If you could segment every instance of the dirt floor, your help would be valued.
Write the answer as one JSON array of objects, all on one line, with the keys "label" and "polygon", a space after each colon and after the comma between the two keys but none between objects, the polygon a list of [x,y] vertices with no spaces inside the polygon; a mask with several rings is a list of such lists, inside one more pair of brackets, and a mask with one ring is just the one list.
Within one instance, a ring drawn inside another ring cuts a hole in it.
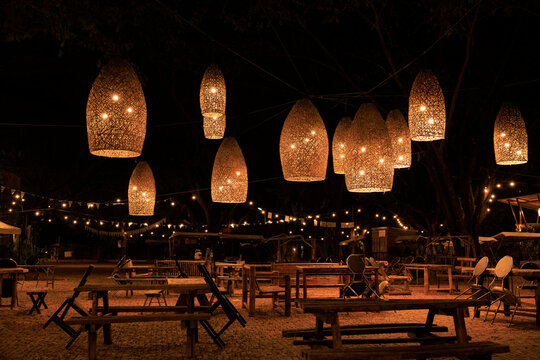
[{"label": "dirt floor", "polygon": [[[70,296],[84,271],[82,266],[78,269],[58,269],[54,290],[49,287],[46,302],[49,308],[40,314],[27,315],[32,303],[24,291],[36,288],[36,281],[27,281],[19,285],[19,307],[13,310],[5,306],[10,299],[3,299],[0,315],[0,359],[16,360],[43,359],[87,359],[87,336],[84,332],[69,351],[64,348],[69,338],[57,325],[51,324],[46,330],[41,327],[66,297]],[[195,351],[198,359],[299,359],[305,346],[293,346],[293,339],[282,337],[281,330],[312,327],[315,323],[313,315],[305,314],[293,307],[291,317],[284,317],[280,308],[273,310],[269,299],[257,299],[257,315],[249,318],[245,309],[241,309],[240,298],[241,290],[237,289],[231,300],[248,321],[245,329],[235,322],[222,336],[227,346],[221,351],[201,328]],[[185,358],[185,332],[179,324],[172,322],[157,323],[113,324],[112,333],[113,345],[104,345],[102,334],[98,332],[98,359],[176,359]],[[535,326],[533,317],[515,317],[512,327],[508,328],[508,317],[499,315],[494,324],[477,319],[466,318],[467,330],[473,341],[484,341],[488,340],[510,345],[511,353],[496,355],[494,359],[540,359],[540,328]],[[408,311],[371,313],[344,313],[340,318],[341,324],[374,323],[424,322],[428,310],[412,310]],[[111,305],[143,305],[145,297],[142,291],[127,299],[123,291],[111,294]],[[110,268],[98,268],[89,279],[88,284],[101,284],[109,282]],[[448,293],[432,291],[427,297],[420,288],[413,288],[412,298],[452,298]],[[337,297],[338,290],[309,289],[309,295],[313,297]],[[454,332],[452,317],[436,316],[435,323],[449,327],[450,335]],[[218,310],[210,322],[217,328],[226,322],[226,316]],[[86,294],[81,294],[77,300],[87,308],[91,305]],[[168,302],[174,303],[174,295],[170,294]],[[41,281],[38,288],[44,285]]]}]

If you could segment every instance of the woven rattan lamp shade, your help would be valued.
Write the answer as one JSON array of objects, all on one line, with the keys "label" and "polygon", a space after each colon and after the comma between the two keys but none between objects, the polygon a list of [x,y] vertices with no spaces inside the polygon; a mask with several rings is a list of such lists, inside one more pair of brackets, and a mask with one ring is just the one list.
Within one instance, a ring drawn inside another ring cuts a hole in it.
[{"label": "woven rattan lamp shade", "polygon": [[226,125],[226,114],[221,116],[203,116],[203,127],[205,138],[210,139],[222,139],[224,136]]},{"label": "woven rattan lamp shade", "polygon": [[211,185],[211,194],[213,202],[230,203],[242,203],[246,201],[248,188],[248,180],[247,169],[243,154],[236,139],[231,137],[226,137],[221,144],[215,157],[212,174]]},{"label": "woven rattan lamp shade", "polygon": [[347,148],[345,177],[347,189],[352,192],[362,192],[362,193],[390,191],[392,189],[394,170],[392,159],[392,150],[387,128],[381,115],[374,104],[369,103],[362,104],[357,112],[350,128],[347,140],[346,147]]},{"label": "woven rattan lamp shade", "polygon": [[496,163],[500,165],[514,165],[527,163],[528,159],[528,138],[525,123],[518,108],[510,103],[506,103],[501,106],[496,119],[494,127],[494,148]]},{"label": "woven rattan lamp shade", "polygon": [[444,139],[445,135],[446,116],[444,96],[436,76],[431,71],[421,71],[417,76],[412,86],[409,98],[409,125],[412,141],[430,141]]},{"label": "woven rattan lamp shade", "polygon": [[136,157],[141,155],[146,133],[147,112],[145,99],[140,82],[133,68],[127,61],[115,59],[104,66],[94,82],[89,95],[86,111],[88,141],[90,153],[98,156],[120,158]]},{"label": "woven rattan lamp shade", "polygon": [[345,174],[346,149],[346,144],[345,144],[347,135],[352,122],[352,119],[349,117],[343,117],[340,121],[337,126],[333,137],[332,145],[333,165],[335,174]]},{"label": "woven rattan lamp shade", "polygon": [[391,111],[388,115],[386,123],[393,152],[393,158],[394,168],[409,168],[411,164],[411,142],[409,129],[405,119],[400,111],[396,109]]},{"label": "woven rattan lamp shade", "polygon": [[[201,112],[205,120],[204,124],[205,136],[210,139],[218,139],[224,137],[210,137],[206,136],[207,133],[213,136],[220,133],[220,129],[225,127],[225,118],[224,118],[226,107],[226,88],[224,78],[220,69],[217,65],[213,64],[208,67],[203,76],[200,89],[200,102]],[[217,120],[215,121],[207,121],[207,119]]]},{"label": "woven rattan lamp shade", "polygon": [[154,213],[154,209],[156,194],[154,177],[151,169],[147,163],[143,161],[138,163],[133,172],[130,178],[128,192],[129,214],[137,216],[152,216]]},{"label": "woven rattan lamp shade", "polygon": [[323,121],[319,113],[313,104],[309,99],[303,99],[297,101],[291,110],[286,119],[283,126],[280,138],[280,156],[283,173],[285,180],[303,182],[320,181],[325,179],[328,159],[329,146],[327,132]]}]

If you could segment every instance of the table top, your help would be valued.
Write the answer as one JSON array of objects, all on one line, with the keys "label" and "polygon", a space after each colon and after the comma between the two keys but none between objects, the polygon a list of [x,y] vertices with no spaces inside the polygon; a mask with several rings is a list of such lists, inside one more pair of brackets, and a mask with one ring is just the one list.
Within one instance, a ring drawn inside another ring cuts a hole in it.
[{"label": "table top", "polygon": [[415,268],[430,269],[434,270],[441,269],[445,269],[452,268],[452,265],[448,264],[428,264],[416,263],[413,263],[409,264],[404,264],[404,267],[413,269]]},{"label": "table top", "polygon": [[[512,268],[511,273],[512,275],[521,276],[533,277],[540,278],[540,269],[528,269]],[[469,272],[473,273],[474,267],[463,267],[460,269],[464,272]],[[486,271],[487,272],[491,274],[494,274],[495,270],[495,268],[487,268]]]},{"label": "table top", "polygon": [[334,299],[315,298],[311,299],[299,299],[297,301],[305,313],[345,312],[351,312],[403,310],[428,309],[451,309],[474,306],[485,305],[489,303],[489,300],[458,299],[401,299],[379,300],[353,299]]},{"label": "table top", "polygon": [[[340,265],[318,266],[311,266],[307,265],[305,266],[296,266],[297,272],[316,273],[327,275],[336,274],[349,274],[350,272],[348,265]],[[365,271],[371,272],[379,270],[379,266],[365,266]]]},{"label": "table top", "polygon": [[83,292],[101,292],[121,290],[168,290],[185,291],[210,290],[203,278],[176,278],[174,279],[167,279],[168,283],[166,284],[137,284],[115,285],[87,285],[75,288],[74,291]]},{"label": "table top", "polygon": [[35,265],[19,265],[20,267],[29,269],[42,268],[53,268],[56,266],[54,265],[41,264],[37,264]]},{"label": "table top", "polygon": [[29,270],[21,267],[18,267],[16,268],[0,268],[0,274],[8,274],[25,273]]},{"label": "table top", "polygon": [[215,262],[215,266],[218,267],[236,267],[240,268],[244,266],[246,264],[242,263],[235,263],[219,262]]}]

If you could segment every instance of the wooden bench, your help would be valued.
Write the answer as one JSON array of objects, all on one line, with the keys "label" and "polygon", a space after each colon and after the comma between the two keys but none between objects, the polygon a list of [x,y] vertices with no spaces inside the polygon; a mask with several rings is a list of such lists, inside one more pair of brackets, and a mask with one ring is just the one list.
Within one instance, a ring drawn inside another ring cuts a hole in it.
[{"label": "wooden bench", "polygon": [[510,351],[509,346],[490,342],[479,342],[475,343],[436,344],[432,345],[409,346],[377,347],[355,348],[321,349],[316,349],[304,350],[302,355],[303,359],[310,360],[329,360],[338,359],[342,360],[363,359],[377,360],[384,359],[415,359],[445,357],[457,357],[461,358],[466,357],[472,359],[491,359],[493,353],[505,353]]},{"label": "wooden bench", "polygon": [[[187,306],[181,306],[156,306],[152,307],[146,306],[109,306],[107,312],[111,314],[116,315],[119,313],[130,313],[151,312],[155,313],[157,312],[161,313],[168,312],[172,312],[183,313],[187,311]],[[194,311],[208,312],[211,306],[195,306]],[[98,314],[103,314],[105,311],[103,305],[96,308]]]},{"label": "wooden bench", "polygon": [[195,345],[198,321],[205,321],[209,320],[211,315],[208,313],[194,313],[192,314],[164,314],[111,316],[91,316],[73,317],[64,321],[68,325],[79,325],[83,327],[85,331],[88,331],[88,356],[89,360],[93,360],[97,359],[97,355],[96,351],[97,345],[97,329],[105,324],[120,323],[152,322],[173,321],[185,321],[187,326],[187,350],[189,358],[194,356],[194,345]]}]

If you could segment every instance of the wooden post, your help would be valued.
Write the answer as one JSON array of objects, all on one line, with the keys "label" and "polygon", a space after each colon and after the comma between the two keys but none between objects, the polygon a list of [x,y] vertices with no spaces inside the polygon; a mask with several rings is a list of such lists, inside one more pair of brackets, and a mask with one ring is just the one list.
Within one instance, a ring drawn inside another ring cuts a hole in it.
[{"label": "wooden post", "polygon": [[[300,280],[299,282],[300,277],[299,273],[299,269],[297,267],[296,272],[296,280],[295,289],[296,287],[295,295],[295,299],[298,300],[299,298],[299,286]],[[295,307],[298,307],[298,303],[296,301],[295,303]]]},{"label": "wooden post", "polygon": [[247,299],[248,295],[248,272],[246,271],[247,267],[245,265],[242,270],[242,308],[246,308]]},{"label": "wooden post", "polygon": [[253,317],[255,312],[256,282],[256,268],[255,266],[251,266],[249,270],[249,303],[248,308],[249,316]]},{"label": "wooden post", "polygon": [[97,353],[96,348],[97,338],[96,325],[91,325],[89,326],[88,337],[88,356],[89,360],[96,360],[97,358]]},{"label": "wooden post", "polygon": [[458,343],[467,343],[468,339],[466,329],[464,315],[464,309],[463,307],[459,307],[457,308],[456,308],[453,315],[454,321],[455,330],[457,338]]},{"label": "wooden post", "polygon": [[311,260],[314,260],[316,257],[316,239],[314,238],[312,238],[311,243]]},{"label": "wooden post", "polygon": [[289,274],[284,276],[285,286],[285,316],[289,317],[291,314],[291,285],[290,278]]},{"label": "wooden post", "polygon": [[276,262],[281,262],[282,260],[281,242],[281,241],[282,240],[278,239],[277,246],[277,254],[276,258],[277,258]]},{"label": "wooden post", "polygon": [[[111,333],[111,324],[109,323],[110,324],[105,324],[103,325],[103,329],[104,343],[108,345],[112,344]],[[102,296],[103,300],[103,314],[107,314],[109,309],[109,306],[108,291],[104,292],[100,294]]]}]

